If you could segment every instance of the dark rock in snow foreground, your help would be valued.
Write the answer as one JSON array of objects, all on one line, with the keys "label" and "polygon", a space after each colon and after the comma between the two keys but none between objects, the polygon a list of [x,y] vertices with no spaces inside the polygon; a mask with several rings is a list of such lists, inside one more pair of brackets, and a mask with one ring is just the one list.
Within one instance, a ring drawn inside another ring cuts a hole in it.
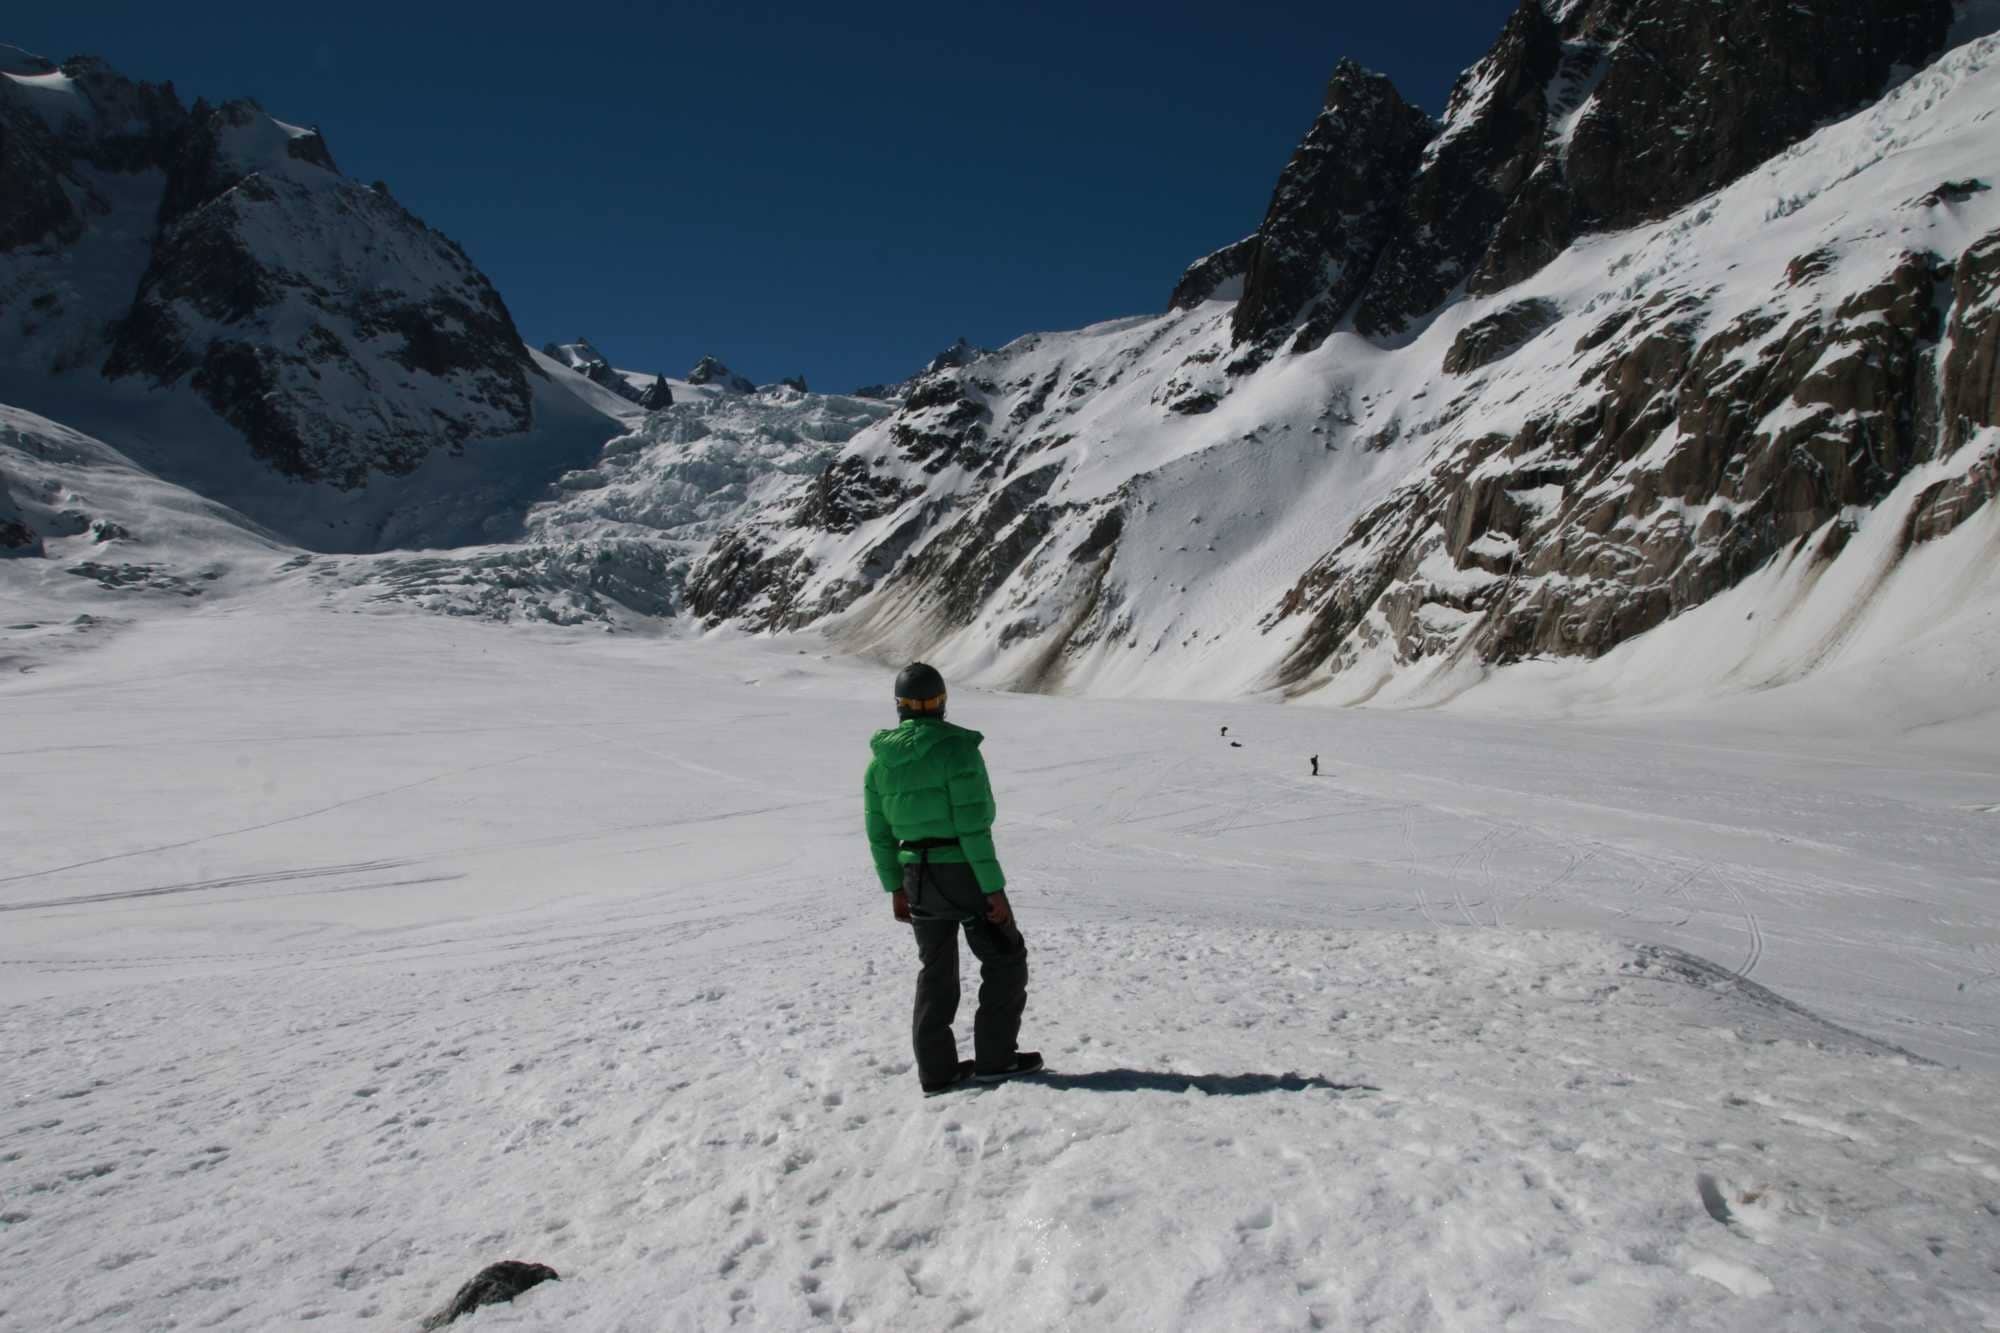
[{"label": "dark rock in snow foreground", "polygon": [[426,1330],[440,1329],[483,1306],[510,1302],[526,1291],[546,1281],[559,1280],[559,1275],[553,1268],[540,1264],[508,1260],[489,1265],[464,1284],[447,1304],[423,1322],[422,1328]]}]

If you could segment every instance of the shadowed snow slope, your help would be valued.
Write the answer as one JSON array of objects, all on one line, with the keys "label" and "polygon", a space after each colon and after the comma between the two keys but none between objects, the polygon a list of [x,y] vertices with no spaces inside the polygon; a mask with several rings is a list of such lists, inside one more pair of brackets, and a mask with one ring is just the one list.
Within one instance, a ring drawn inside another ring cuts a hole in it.
[{"label": "shadowed snow slope", "polygon": [[2000,1320],[1990,1260],[2000,1200],[2000,987],[1995,986],[2000,780],[1989,746],[1763,735],[1739,725],[1530,726],[1448,716],[953,693],[954,716],[984,731],[1002,816],[995,832],[1034,959],[1026,1039],[1051,1057],[1046,1079],[921,1101],[906,1044],[913,950],[867,865],[856,798],[867,733],[885,719],[885,679],[796,642],[679,643],[295,608],[292,583],[208,596],[94,589],[129,620],[98,652],[64,656],[8,630],[0,754],[26,779],[0,807],[1,1233],[21,1281],[0,1288],[0,1325],[24,1328],[412,1324],[479,1266],[503,1256],[551,1263],[564,1277],[476,1323],[525,1328],[1212,1328],[1943,1329]]}]

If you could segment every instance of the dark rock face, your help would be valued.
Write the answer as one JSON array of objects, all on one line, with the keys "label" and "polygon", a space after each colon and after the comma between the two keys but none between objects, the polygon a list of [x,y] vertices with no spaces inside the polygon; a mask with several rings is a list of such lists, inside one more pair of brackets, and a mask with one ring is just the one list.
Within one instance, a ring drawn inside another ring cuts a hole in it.
[{"label": "dark rock face", "polygon": [[1552,302],[1536,299],[1516,303],[1481,319],[1463,329],[1456,337],[1444,360],[1443,367],[1448,374],[1466,374],[1494,363],[1517,350],[1558,320],[1562,312]]},{"label": "dark rock face", "polygon": [[755,392],[757,386],[747,378],[735,373],[715,357],[704,355],[688,373],[685,378],[688,383],[699,385],[714,384],[730,392],[747,394]]},{"label": "dark rock face", "polygon": [[893,478],[874,473],[863,458],[850,455],[835,459],[814,481],[796,515],[795,525],[829,533],[851,532],[862,523],[888,512],[906,497],[906,489]]},{"label": "dark rock face", "polygon": [[1241,299],[1243,282],[1259,236],[1253,234],[1197,261],[1185,271],[1170,296],[1167,308],[1171,311],[1186,310],[1212,299]]},{"label": "dark rock face", "polygon": [[84,56],[60,65],[9,47],[0,49],[0,66],[29,78],[67,81],[73,92],[60,93],[0,80],[0,237],[0,253],[43,242],[60,247],[77,241],[92,217],[109,211],[113,204],[83,168],[125,174],[166,163],[175,153],[190,119],[170,86],[136,83],[120,78],[99,60]]},{"label": "dark rock face", "polygon": [[785,387],[801,393],[809,392],[806,378],[802,374],[782,379],[779,383]]},{"label": "dark rock face", "polygon": [[663,374],[656,377],[655,381],[639,394],[637,401],[640,406],[649,411],[657,411],[672,405],[674,398],[666,378]]},{"label": "dark rock face", "polygon": [[976,466],[990,456],[985,448],[993,416],[985,393],[975,378],[960,370],[946,369],[920,376],[906,397],[903,410],[894,420],[891,433],[904,458],[923,463],[927,471],[935,472],[953,464]]},{"label": "dark rock face", "polygon": [[[543,353],[600,386],[632,402],[644,405],[641,392],[633,387],[586,338],[580,337],[570,344],[549,343],[544,346]],[[668,403],[672,398],[668,390]]]},{"label": "dark rock face", "polygon": [[2000,232],[1987,235],[1965,251],[1953,273],[1949,353],[1945,361],[1941,412],[1944,450],[1948,452],[1965,444],[1976,429],[2000,423]]},{"label": "dark rock face", "polygon": [[510,1302],[526,1291],[546,1281],[559,1280],[559,1273],[546,1265],[516,1261],[503,1261],[484,1268],[458,1290],[450,1302],[425,1320],[422,1326],[426,1331],[439,1329],[485,1305]]},{"label": "dark rock face", "polygon": [[1471,284],[1475,292],[1495,292],[1537,269],[1583,230],[1621,227],[1663,215],[1743,175],[1825,123],[1877,96],[1896,65],[1918,67],[1941,49],[1953,17],[1948,0],[1817,0],[1809,5],[1766,0],[1724,5],[1602,0],[1582,7],[1563,26],[1563,83],[1571,92],[1596,82],[1586,107],[1574,116],[1566,151],[1545,154],[1514,199]]},{"label": "dark rock face", "polygon": [[[1538,654],[1595,656],[1711,598],[1787,551],[1820,561],[1838,554],[1848,529],[1836,521],[1845,511],[1877,505],[1918,464],[1956,447],[1923,408],[1945,330],[1933,296],[1950,272],[1934,256],[1911,253],[1897,258],[1878,280],[1825,313],[1754,311],[1701,338],[1700,301],[1670,294],[1604,344],[1587,382],[1596,389],[1510,435],[1469,440],[1428,475],[1399,489],[1358,522],[1340,545],[1302,578],[1267,624],[1308,617],[1284,676],[1295,682],[1323,663],[1344,661],[1386,632],[1403,662],[1464,650],[1489,663],[1507,663]],[[1958,439],[1995,420],[1990,350],[1995,323],[2000,236],[1970,250],[1955,274],[1943,411],[1964,413]],[[1954,490],[1943,485],[1919,502],[1912,539],[1941,534],[1983,500],[1992,480],[1976,472]],[[1423,612],[1433,606],[1480,619],[1468,645],[1433,628]],[[1797,544],[1824,530],[1823,545],[1806,553]],[[1441,554],[1452,573],[1426,573]]]},{"label": "dark rock face", "polygon": [[1560,37],[1540,0],[1523,0],[1490,53],[1461,77],[1450,97],[1442,130],[1428,148],[1393,223],[1394,235],[1354,312],[1355,327],[1372,338],[1393,339],[1415,319],[1441,305],[1479,262],[1514,195],[1537,167],[1545,146],[1545,93],[1563,61]]},{"label": "dark rock face", "polygon": [[1243,255],[1244,287],[1233,317],[1236,343],[1266,353],[1296,328],[1295,349],[1318,347],[1363,290],[1396,220],[1400,194],[1434,129],[1428,116],[1405,102],[1387,78],[1342,60],[1329,83],[1323,110],[1281,174],[1263,222]]},{"label": "dark rock face", "polygon": [[782,548],[754,527],[742,527],[723,534],[690,574],[686,589],[688,609],[708,625],[739,617],[758,630],[773,630],[803,625],[820,616],[844,609],[853,598],[837,596],[808,605],[801,594],[817,563],[804,553]]},{"label": "dark rock face", "polygon": [[7,490],[5,474],[0,474],[0,559],[19,556],[38,557],[44,554],[42,539],[30,524]]},{"label": "dark rock face", "polygon": [[900,576],[910,584],[928,589],[951,624],[969,624],[986,601],[1048,537],[1060,509],[1042,502],[1059,478],[1061,469],[1052,465],[1015,475],[938,535],[907,563]]}]

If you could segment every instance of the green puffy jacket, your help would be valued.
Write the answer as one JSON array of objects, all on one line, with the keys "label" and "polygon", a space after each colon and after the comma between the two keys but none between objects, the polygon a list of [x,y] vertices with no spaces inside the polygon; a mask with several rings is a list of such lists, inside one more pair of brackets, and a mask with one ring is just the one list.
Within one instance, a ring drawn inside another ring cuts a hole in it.
[{"label": "green puffy jacket", "polygon": [[873,755],[864,779],[865,826],[876,868],[885,891],[901,888],[901,866],[918,862],[921,853],[900,849],[899,842],[956,838],[958,846],[933,848],[927,855],[932,863],[967,863],[984,894],[1002,891],[1006,883],[990,833],[996,810],[979,745],[982,734],[935,718],[913,718],[892,729],[877,731],[870,742]]}]

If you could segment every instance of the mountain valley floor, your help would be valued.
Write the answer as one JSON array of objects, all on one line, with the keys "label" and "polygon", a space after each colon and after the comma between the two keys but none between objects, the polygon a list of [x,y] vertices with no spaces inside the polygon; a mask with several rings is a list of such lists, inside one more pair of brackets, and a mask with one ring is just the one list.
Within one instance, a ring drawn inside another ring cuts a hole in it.
[{"label": "mountain valley floor", "polygon": [[907,1049],[914,950],[873,877],[859,823],[866,736],[891,721],[887,671],[813,641],[612,636],[236,601],[73,630],[52,614],[1,641],[0,744],[11,778],[0,822],[0,1235],[10,1259],[0,1329],[410,1326],[493,1260],[547,1262],[563,1279],[458,1323],[462,1329],[971,1328],[1823,1329],[2000,1327],[2000,773],[1986,722],[1876,736],[1787,723],[1783,691],[1701,714],[1533,722],[1462,714],[954,693],[952,718],[987,733],[1001,851],[1032,957],[1025,1043],[1048,1054],[1048,1077],[923,1101]]}]

